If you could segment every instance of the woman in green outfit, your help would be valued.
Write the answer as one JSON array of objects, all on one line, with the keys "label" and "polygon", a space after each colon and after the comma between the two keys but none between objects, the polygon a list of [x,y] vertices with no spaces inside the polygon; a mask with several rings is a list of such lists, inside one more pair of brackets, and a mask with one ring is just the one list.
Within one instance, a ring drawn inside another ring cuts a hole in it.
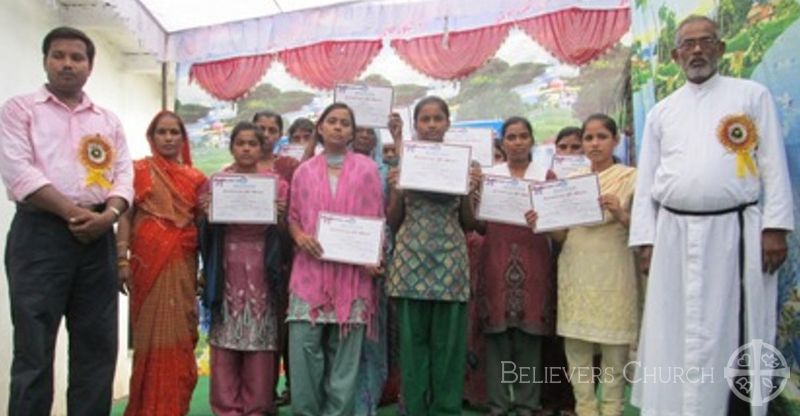
[{"label": "woman in green outfit", "polygon": [[[462,399],[466,352],[467,301],[469,297],[469,267],[465,232],[474,229],[476,222],[473,209],[473,197],[398,189],[398,172],[396,168],[389,172],[390,193],[387,210],[387,220],[396,234],[394,255],[390,264],[387,282],[387,294],[396,299],[399,331],[399,343],[403,401],[407,414],[416,416],[437,415],[460,415]],[[449,108],[441,98],[431,96],[419,101],[414,110],[414,126],[419,141],[441,142],[449,126]],[[481,170],[475,169],[471,172],[470,193],[474,195],[479,183]]]}]

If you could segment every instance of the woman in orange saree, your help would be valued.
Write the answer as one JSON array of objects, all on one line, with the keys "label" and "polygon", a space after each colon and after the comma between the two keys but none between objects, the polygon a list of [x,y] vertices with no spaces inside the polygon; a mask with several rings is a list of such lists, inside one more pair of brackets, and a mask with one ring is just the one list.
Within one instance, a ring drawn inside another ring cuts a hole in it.
[{"label": "woman in orange saree", "polygon": [[203,174],[191,166],[188,138],[185,127],[179,117],[172,112],[162,111],[155,116],[146,132],[153,156],[134,162],[134,204],[119,224],[117,240],[120,256],[118,260],[122,292],[130,291],[132,333],[134,350],[129,402],[125,412],[125,416],[148,415],[170,416],[187,414],[192,393],[197,380],[197,370],[194,351],[197,340],[197,231],[194,220],[198,209],[198,189],[207,181]]}]

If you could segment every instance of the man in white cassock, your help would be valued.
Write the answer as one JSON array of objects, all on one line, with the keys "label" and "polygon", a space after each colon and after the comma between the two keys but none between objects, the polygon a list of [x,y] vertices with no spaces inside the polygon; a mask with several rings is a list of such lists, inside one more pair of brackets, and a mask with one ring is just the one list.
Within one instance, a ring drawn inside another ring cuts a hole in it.
[{"label": "man in white cassock", "polygon": [[[672,57],[681,67],[689,82],[656,105],[647,115],[640,156],[630,232],[630,246],[640,248],[642,268],[649,273],[639,350],[639,362],[635,364],[633,403],[642,409],[642,415],[766,415],[766,405],[732,397],[724,369],[738,347],[755,340],[774,343],[777,302],[777,270],[787,257],[785,234],[793,228],[791,192],[783,140],[773,100],[768,90],[756,82],[717,75],[717,64],[726,47],[719,38],[714,20],[692,15],[679,25]],[[752,389],[750,395],[768,396],[769,391]]]}]

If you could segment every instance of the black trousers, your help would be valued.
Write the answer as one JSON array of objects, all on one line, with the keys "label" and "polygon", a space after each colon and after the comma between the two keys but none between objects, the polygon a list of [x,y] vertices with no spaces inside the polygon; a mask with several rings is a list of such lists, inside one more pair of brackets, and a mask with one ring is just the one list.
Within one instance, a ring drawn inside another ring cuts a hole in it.
[{"label": "black trousers", "polygon": [[112,229],[90,244],[84,244],[75,239],[62,219],[49,213],[18,209],[9,231],[5,257],[13,327],[13,357],[8,412],[10,416],[48,416],[51,410],[53,395],[53,362],[57,333],[62,316],[66,318],[66,325],[69,335],[69,357],[67,398],[69,416],[110,414],[117,349],[118,289],[116,266],[116,248]]}]

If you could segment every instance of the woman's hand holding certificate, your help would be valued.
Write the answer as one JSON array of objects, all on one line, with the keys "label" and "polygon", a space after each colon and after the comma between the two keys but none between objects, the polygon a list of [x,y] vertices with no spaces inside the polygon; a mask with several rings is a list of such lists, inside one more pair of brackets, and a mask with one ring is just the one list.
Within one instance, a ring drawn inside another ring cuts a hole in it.
[{"label": "woman's hand holding certificate", "polygon": [[239,174],[214,174],[211,179],[210,223],[234,223],[273,224],[277,223],[277,209],[276,205],[277,185],[276,179],[270,176]]},{"label": "woman's hand holding certificate", "polygon": [[448,145],[440,143],[415,141],[411,142],[403,142],[403,154],[400,165],[399,188],[462,195],[469,194],[469,173],[471,157],[471,150],[469,146]]},{"label": "woman's hand holding certificate", "polygon": [[574,226],[598,223],[603,221],[603,213],[600,203],[599,181],[596,174],[591,174],[564,179],[533,184],[531,188],[531,201],[537,216],[535,233],[568,228]]},{"label": "woman's hand holding certificate", "polygon": [[316,239],[323,250],[320,259],[350,264],[379,266],[381,261],[383,234],[385,221],[381,218],[372,218],[344,215],[325,212],[320,212],[318,218]]},{"label": "woman's hand holding certificate", "polygon": [[477,217],[482,220],[523,226],[527,225],[525,215],[531,208],[530,182],[523,179],[501,176],[485,175],[482,182],[481,197]]}]

